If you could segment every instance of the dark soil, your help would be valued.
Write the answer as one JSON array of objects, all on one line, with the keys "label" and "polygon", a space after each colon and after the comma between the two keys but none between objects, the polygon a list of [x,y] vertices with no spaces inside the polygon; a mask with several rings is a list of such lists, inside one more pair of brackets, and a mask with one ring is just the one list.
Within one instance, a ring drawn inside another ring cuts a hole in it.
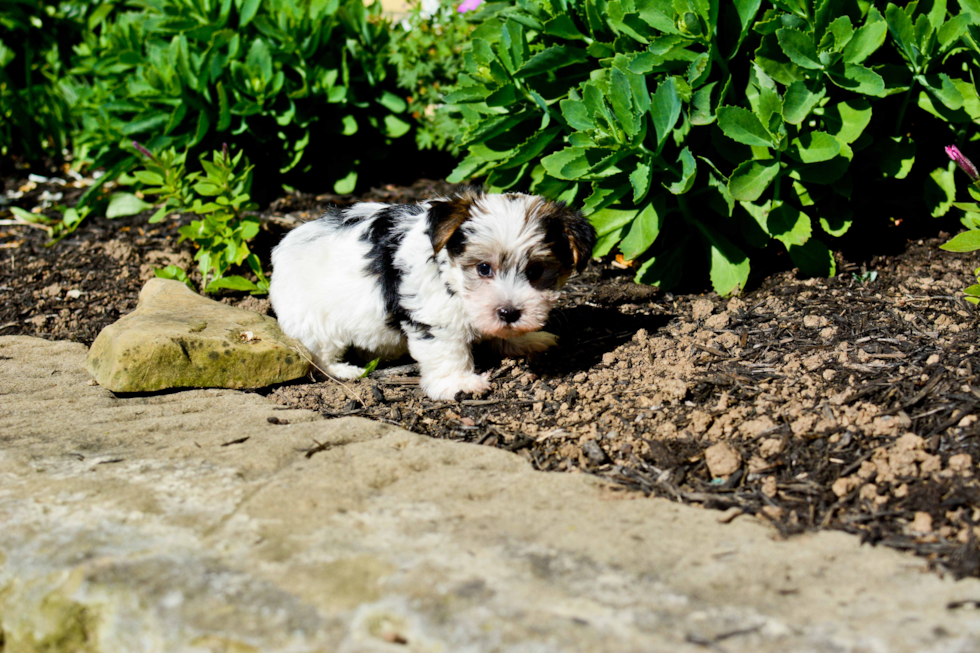
[{"label": "dark soil", "polygon": [[[327,416],[362,415],[430,436],[504,448],[518,453],[543,470],[593,473],[631,490],[723,510],[720,522],[748,514],[767,519],[784,535],[828,527],[859,534],[865,542],[914,551],[955,576],[980,576],[980,381],[973,367],[978,341],[978,311],[959,292],[972,282],[975,257],[938,250],[943,238],[909,241],[902,254],[868,259],[861,267],[840,261],[838,277],[801,280],[792,270],[772,274],[739,299],[724,299],[714,295],[675,295],[632,284],[632,272],[603,261],[570,282],[548,328],[561,337],[559,348],[527,360],[500,360],[478,352],[478,362],[493,378],[491,393],[457,402],[434,402],[421,395],[411,361],[401,361],[354,382],[306,381],[263,391],[280,404],[313,409]],[[156,268],[172,263],[190,268],[193,250],[175,244],[179,218],[150,226],[142,217],[117,220],[91,219],[58,247],[44,248],[45,232],[24,226],[0,226],[0,335],[22,334],[91,342],[100,329],[134,308],[139,289]],[[255,249],[263,256],[289,227],[317,216],[326,202],[353,202],[350,197],[292,195],[272,203]],[[412,201],[448,192],[447,184],[421,181],[412,187],[379,189],[359,198],[393,202]],[[238,295],[222,300],[265,313],[267,300]],[[20,206],[31,207],[43,184],[16,200]]]}]

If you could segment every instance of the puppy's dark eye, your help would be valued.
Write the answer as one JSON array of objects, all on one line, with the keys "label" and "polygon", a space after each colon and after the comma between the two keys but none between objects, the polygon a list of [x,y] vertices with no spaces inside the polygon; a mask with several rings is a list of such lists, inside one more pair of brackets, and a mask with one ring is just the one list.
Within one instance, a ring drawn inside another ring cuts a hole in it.
[{"label": "puppy's dark eye", "polygon": [[525,271],[525,275],[528,281],[532,283],[538,281],[542,277],[544,270],[544,265],[538,262],[532,262],[527,267]]},{"label": "puppy's dark eye", "polygon": [[477,265],[476,269],[478,273],[481,277],[489,278],[493,276],[493,267],[488,263],[484,262]]}]

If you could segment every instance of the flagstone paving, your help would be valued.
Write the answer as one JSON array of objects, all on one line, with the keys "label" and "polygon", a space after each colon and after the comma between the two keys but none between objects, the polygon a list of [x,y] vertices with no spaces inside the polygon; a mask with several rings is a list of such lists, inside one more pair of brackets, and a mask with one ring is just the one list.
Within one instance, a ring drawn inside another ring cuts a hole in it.
[{"label": "flagstone paving", "polygon": [[89,381],[83,345],[18,336],[0,338],[0,639],[4,651],[685,651],[974,651],[980,649],[980,581],[945,579],[927,571],[925,561],[893,550],[860,545],[856,537],[828,531],[780,541],[770,527],[746,516],[721,524],[717,512],[636,496],[588,475],[537,473],[519,456],[493,448],[435,440],[360,418],[325,420],[310,411],[286,410],[255,394],[229,390],[196,390],[144,396],[117,396]]}]

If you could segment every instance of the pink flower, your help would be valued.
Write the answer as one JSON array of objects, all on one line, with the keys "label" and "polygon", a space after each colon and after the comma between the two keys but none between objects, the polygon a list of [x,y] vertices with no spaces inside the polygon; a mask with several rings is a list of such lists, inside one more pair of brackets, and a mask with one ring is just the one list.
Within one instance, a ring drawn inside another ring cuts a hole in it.
[{"label": "pink flower", "polygon": [[972,162],[961,153],[955,145],[945,147],[945,151],[949,158],[957,164],[971,179],[975,183],[980,181],[980,174]]},{"label": "pink flower", "polygon": [[475,10],[482,4],[483,0],[463,0],[459,5],[457,9],[458,13],[463,13]]}]

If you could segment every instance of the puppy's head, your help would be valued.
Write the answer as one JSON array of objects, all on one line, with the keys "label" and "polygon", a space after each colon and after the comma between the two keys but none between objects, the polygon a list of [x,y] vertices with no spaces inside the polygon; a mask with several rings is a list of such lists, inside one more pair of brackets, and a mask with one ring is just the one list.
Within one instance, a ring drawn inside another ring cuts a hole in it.
[{"label": "puppy's head", "polygon": [[450,288],[462,295],[472,325],[485,337],[509,338],[542,328],[561,288],[573,271],[581,272],[588,263],[596,238],[594,228],[581,214],[538,196],[518,194],[489,195],[468,191],[449,199],[432,201],[429,210],[429,234],[436,258]]}]

